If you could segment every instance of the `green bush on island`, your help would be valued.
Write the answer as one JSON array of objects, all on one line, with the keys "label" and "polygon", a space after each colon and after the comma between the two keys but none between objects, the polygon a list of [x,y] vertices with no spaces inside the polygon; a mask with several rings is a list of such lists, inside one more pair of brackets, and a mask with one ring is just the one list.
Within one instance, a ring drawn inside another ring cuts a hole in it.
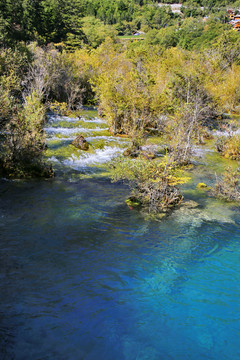
[{"label": "green bush on island", "polygon": [[173,163],[169,163],[167,157],[163,160],[151,160],[151,161],[140,159],[134,160],[118,158],[111,164],[112,170],[112,179],[114,182],[122,180],[130,184],[132,191],[132,198],[135,204],[140,204],[150,212],[160,212],[177,206],[181,203],[183,196],[179,190],[178,185],[186,183],[189,179],[189,177],[185,175],[181,168],[177,167]]}]

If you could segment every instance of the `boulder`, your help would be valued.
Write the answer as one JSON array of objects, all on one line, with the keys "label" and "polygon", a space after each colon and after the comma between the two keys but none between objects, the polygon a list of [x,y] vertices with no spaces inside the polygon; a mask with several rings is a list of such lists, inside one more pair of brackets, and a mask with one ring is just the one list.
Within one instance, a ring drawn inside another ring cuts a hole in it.
[{"label": "boulder", "polygon": [[87,141],[86,140],[83,135],[79,135],[76,137],[77,138],[73,140],[72,145],[79,149],[86,151],[89,149],[89,145]]}]

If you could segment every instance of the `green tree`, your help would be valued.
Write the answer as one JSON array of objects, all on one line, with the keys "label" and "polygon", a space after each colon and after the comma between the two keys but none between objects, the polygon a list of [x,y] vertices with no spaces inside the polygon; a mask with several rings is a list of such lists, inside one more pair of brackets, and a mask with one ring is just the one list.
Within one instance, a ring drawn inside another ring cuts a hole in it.
[{"label": "green tree", "polygon": [[82,19],[82,30],[85,34],[87,43],[92,47],[95,48],[98,46],[108,37],[114,38],[115,37],[117,33],[112,27],[108,25],[104,25],[104,23],[94,17],[86,17]]}]

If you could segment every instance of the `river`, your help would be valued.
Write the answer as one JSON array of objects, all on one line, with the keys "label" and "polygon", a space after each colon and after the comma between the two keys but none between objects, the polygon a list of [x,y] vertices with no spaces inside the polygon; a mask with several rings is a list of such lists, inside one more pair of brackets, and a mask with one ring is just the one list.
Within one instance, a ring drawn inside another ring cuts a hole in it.
[{"label": "river", "polygon": [[[240,263],[240,213],[238,207],[207,198],[205,194],[192,191],[192,183],[212,177],[204,169],[205,156],[210,154],[203,154],[195,179],[185,190],[187,197],[199,201],[200,207],[196,209],[179,209],[171,216],[159,221],[144,216],[141,212],[129,209],[124,202],[130,192],[125,184],[113,184],[106,175],[106,165],[116,155],[122,152],[128,145],[128,139],[111,137],[104,122],[96,117],[79,119],[51,116],[46,130],[49,144],[47,155],[54,164],[56,175],[55,179],[18,181],[1,180],[0,217],[0,258],[0,287],[0,359],[5,360],[184,360],[231,360],[240,358],[239,340],[240,326],[240,289],[239,285]],[[90,151],[85,153],[73,148],[70,143],[78,132],[84,133],[91,145]]]}]

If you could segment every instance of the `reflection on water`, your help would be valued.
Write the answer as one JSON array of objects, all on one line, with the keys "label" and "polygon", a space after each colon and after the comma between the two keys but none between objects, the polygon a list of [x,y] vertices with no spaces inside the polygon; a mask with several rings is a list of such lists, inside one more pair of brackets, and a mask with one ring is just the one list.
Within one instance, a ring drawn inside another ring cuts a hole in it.
[{"label": "reflection on water", "polygon": [[1,276],[0,349],[1,359],[57,359],[64,360],[87,359],[95,360],[170,359],[240,359],[239,342],[239,305],[240,291],[239,284],[240,262],[238,213],[231,223],[205,217],[196,226],[176,215],[161,222],[144,221],[140,213],[128,209],[123,203],[129,191],[124,185],[111,184],[108,180],[83,180],[73,183],[57,179],[48,181],[9,182],[1,180],[0,225],[1,241],[0,246]]}]

